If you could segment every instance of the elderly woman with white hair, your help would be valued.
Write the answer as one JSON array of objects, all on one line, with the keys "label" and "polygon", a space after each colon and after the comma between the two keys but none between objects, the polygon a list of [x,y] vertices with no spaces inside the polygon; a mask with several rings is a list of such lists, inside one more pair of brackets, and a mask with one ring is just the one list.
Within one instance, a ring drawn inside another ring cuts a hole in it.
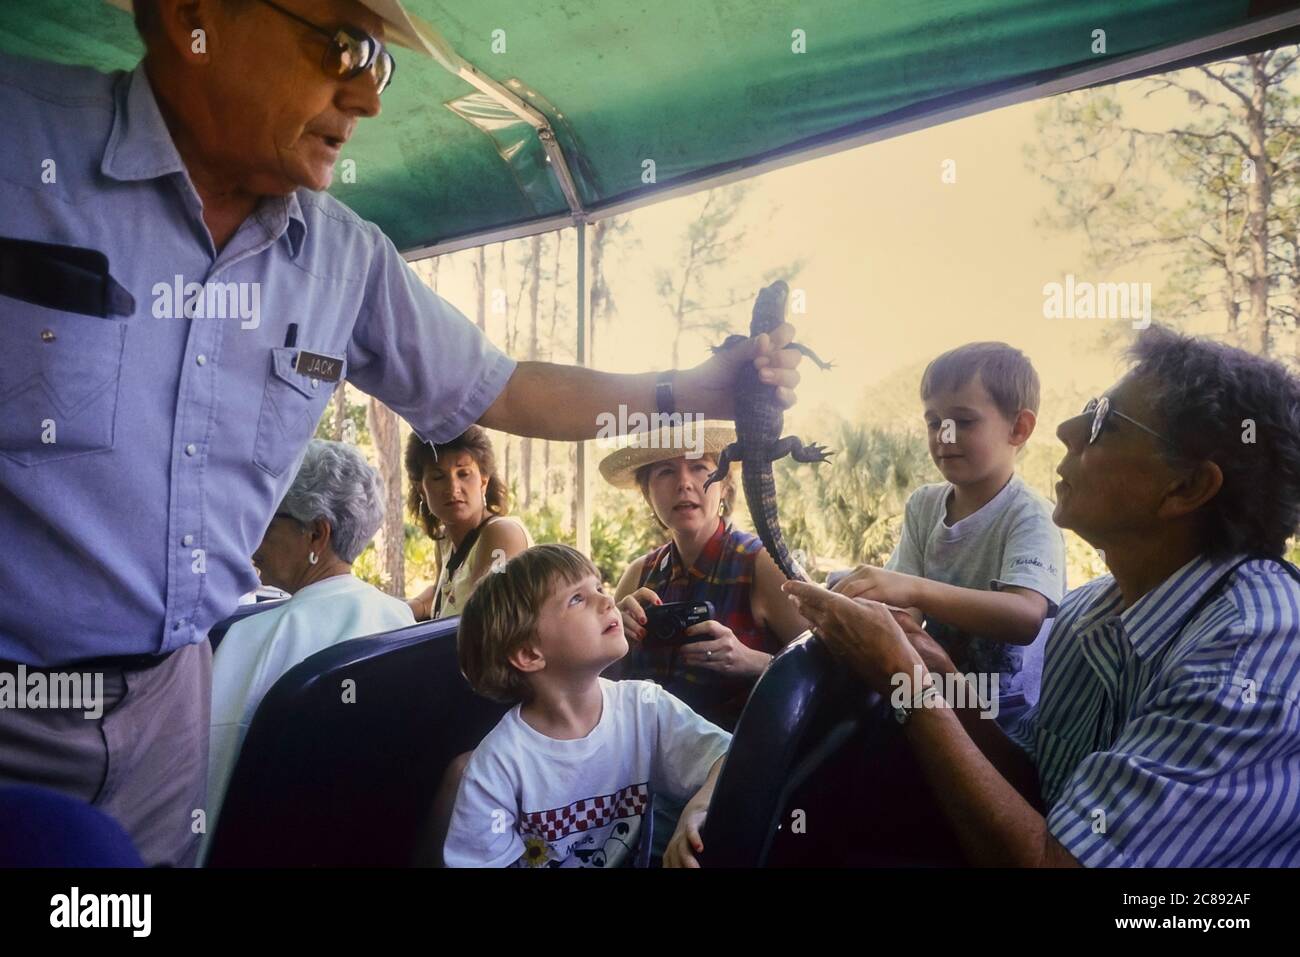
[{"label": "elderly woman with white hair", "polygon": [[287,602],[233,624],[214,655],[207,813],[210,834],[244,738],[261,699],[284,673],[311,655],[342,641],[414,625],[414,616],[405,601],[387,595],[352,575],[352,563],[379,529],[384,513],[381,479],[355,448],[341,443],[312,440],[301,465],[252,558],[262,582],[292,594]]}]

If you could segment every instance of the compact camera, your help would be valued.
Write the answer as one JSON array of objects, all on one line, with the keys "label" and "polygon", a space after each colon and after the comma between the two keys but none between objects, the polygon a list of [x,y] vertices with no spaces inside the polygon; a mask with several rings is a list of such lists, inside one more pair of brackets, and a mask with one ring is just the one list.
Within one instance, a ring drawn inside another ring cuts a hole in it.
[{"label": "compact camera", "polygon": [[695,602],[674,602],[644,607],[647,618],[645,644],[652,646],[677,646],[711,639],[709,634],[686,635],[685,630],[703,621],[714,619],[715,610],[711,601]]}]

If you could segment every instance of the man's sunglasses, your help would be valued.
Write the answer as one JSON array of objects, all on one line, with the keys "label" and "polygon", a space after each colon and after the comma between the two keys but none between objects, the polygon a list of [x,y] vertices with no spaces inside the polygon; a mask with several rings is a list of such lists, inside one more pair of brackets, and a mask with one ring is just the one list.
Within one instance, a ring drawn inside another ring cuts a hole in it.
[{"label": "man's sunglasses", "polygon": [[1173,447],[1172,440],[1130,417],[1120,412],[1113,407],[1108,396],[1104,396],[1100,398],[1093,398],[1088,401],[1083,411],[1082,415],[1092,415],[1091,431],[1089,441],[1090,445],[1097,442],[1104,428],[1108,418],[1112,415],[1144,431],[1163,442]]},{"label": "man's sunglasses", "polygon": [[309,21],[269,0],[261,0],[268,6],[331,40],[322,63],[326,73],[345,81],[369,71],[375,80],[378,94],[382,94],[391,82],[395,68],[394,60],[381,42],[366,32],[354,27],[342,27],[335,31],[331,31]]}]

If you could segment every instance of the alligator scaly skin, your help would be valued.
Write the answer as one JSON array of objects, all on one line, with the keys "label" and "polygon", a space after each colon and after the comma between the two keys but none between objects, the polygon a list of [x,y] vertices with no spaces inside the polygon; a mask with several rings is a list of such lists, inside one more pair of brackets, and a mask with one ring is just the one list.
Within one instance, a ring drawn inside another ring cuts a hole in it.
[{"label": "alligator scaly skin", "polygon": [[[790,555],[780,528],[772,463],[788,454],[798,462],[816,463],[826,461],[830,453],[822,446],[815,444],[806,445],[796,436],[782,437],[784,411],[776,396],[776,386],[761,382],[759,370],[748,363],[738,376],[735,421],[737,441],[727,446],[720,455],[717,469],[710,477],[704,488],[726,476],[730,463],[741,462],[742,485],[755,528],[766,550],[787,578],[808,581],[807,573]],[[780,279],[760,291],[754,305],[750,330],[751,337],[774,330],[785,321],[789,292],[787,284]],[[785,347],[799,351],[823,369],[832,367],[799,343],[791,343]],[[718,351],[748,338],[734,334],[714,350]]]}]

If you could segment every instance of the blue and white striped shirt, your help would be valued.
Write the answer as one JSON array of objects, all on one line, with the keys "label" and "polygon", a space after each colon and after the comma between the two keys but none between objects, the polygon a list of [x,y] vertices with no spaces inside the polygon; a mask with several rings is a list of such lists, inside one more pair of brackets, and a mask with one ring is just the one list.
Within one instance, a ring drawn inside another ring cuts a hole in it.
[{"label": "blue and white striped shirt", "polygon": [[1085,866],[1296,866],[1300,861],[1300,586],[1279,563],[1256,559],[1239,567],[1191,619],[1194,607],[1239,559],[1194,559],[1123,612],[1121,595],[1111,575],[1091,581],[1066,595],[1046,646],[1041,698],[1010,733],[1037,765],[1050,833]]}]

